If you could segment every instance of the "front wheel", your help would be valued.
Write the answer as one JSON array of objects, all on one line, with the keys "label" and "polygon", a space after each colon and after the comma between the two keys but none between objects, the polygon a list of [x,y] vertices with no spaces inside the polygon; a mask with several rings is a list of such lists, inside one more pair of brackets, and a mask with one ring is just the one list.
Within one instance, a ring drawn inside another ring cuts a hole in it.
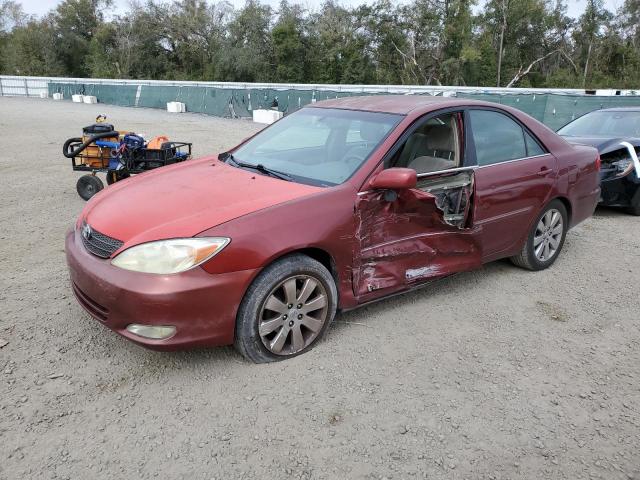
[{"label": "front wheel", "polygon": [[531,270],[542,270],[552,265],[558,256],[563,246],[568,228],[568,217],[566,208],[562,202],[558,200],[554,200],[549,203],[538,217],[531,231],[528,236],[521,252],[517,256],[511,257],[511,261],[516,265],[523,268]]},{"label": "front wheel", "polygon": [[311,349],[323,336],[335,315],[337,304],[337,289],[331,273],[319,262],[305,255],[295,254],[281,259],[268,266],[256,279],[249,288],[240,306],[236,321],[235,348],[246,358],[257,363],[263,363],[281,360],[301,354]]}]

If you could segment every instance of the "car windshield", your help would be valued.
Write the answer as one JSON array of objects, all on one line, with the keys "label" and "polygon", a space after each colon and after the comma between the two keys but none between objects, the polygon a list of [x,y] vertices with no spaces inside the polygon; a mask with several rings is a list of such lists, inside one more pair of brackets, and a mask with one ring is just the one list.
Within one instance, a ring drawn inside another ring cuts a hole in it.
[{"label": "car windshield", "polygon": [[558,130],[558,134],[566,136],[584,136],[607,137],[616,137],[625,136],[640,137],[640,111],[594,111],[583,116],[571,122]]},{"label": "car windshield", "polygon": [[401,115],[336,109],[312,108],[302,109],[285,117],[260,133],[233,152],[233,160],[242,166],[257,165],[278,173],[285,174],[295,181],[315,185],[330,186],[342,183],[352,176],[403,117]]}]

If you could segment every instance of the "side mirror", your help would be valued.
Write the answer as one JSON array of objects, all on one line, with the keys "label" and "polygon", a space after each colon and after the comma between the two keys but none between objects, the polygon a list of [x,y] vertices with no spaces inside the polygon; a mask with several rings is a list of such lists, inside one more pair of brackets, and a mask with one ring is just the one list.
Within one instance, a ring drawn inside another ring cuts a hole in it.
[{"label": "side mirror", "polygon": [[403,168],[390,168],[382,171],[373,178],[370,183],[371,188],[375,189],[400,190],[414,188],[417,184],[417,175],[415,169]]}]

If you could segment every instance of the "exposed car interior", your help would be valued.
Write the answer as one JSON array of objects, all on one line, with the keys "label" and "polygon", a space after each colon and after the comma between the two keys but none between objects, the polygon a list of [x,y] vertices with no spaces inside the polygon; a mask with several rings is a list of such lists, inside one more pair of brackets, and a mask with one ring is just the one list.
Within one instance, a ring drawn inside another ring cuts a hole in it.
[{"label": "exposed car interior", "polygon": [[429,119],[410,135],[392,163],[393,166],[411,168],[419,174],[435,172],[460,167],[460,138],[458,124],[458,114],[450,113]]},{"label": "exposed car interior", "polygon": [[[421,125],[409,136],[404,144],[389,162],[388,167],[402,167],[414,169],[418,175],[441,172],[461,166],[461,119],[459,113],[453,112],[430,118]],[[473,173],[469,171],[454,171],[432,176],[428,175],[418,180],[417,188],[434,196],[437,208],[442,212],[444,222],[452,226],[465,229],[468,225],[468,214],[470,207],[473,188]]]}]

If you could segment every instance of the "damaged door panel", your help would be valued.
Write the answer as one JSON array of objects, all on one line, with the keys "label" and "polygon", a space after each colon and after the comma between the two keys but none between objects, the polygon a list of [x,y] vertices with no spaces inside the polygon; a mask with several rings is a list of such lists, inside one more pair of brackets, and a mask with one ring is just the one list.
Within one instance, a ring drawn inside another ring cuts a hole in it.
[{"label": "damaged door panel", "polygon": [[473,210],[474,172],[470,169],[428,174],[419,177],[416,188],[398,191],[394,196],[383,190],[374,190],[360,193],[355,208],[359,249],[354,262],[353,283],[356,296],[365,301],[396,291],[406,289],[426,281],[455,273],[480,267],[482,255],[479,236],[480,228],[473,226]]},{"label": "damaged door panel", "polygon": [[464,170],[462,171],[439,175],[434,178],[433,176],[424,176],[418,180],[417,188],[434,196],[436,206],[443,214],[443,221],[449,225],[461,228],[466,228],[469,218],[469,210],[471,203],[471,195],[473,191],[473,184],[474,176],[472,170]]}]

